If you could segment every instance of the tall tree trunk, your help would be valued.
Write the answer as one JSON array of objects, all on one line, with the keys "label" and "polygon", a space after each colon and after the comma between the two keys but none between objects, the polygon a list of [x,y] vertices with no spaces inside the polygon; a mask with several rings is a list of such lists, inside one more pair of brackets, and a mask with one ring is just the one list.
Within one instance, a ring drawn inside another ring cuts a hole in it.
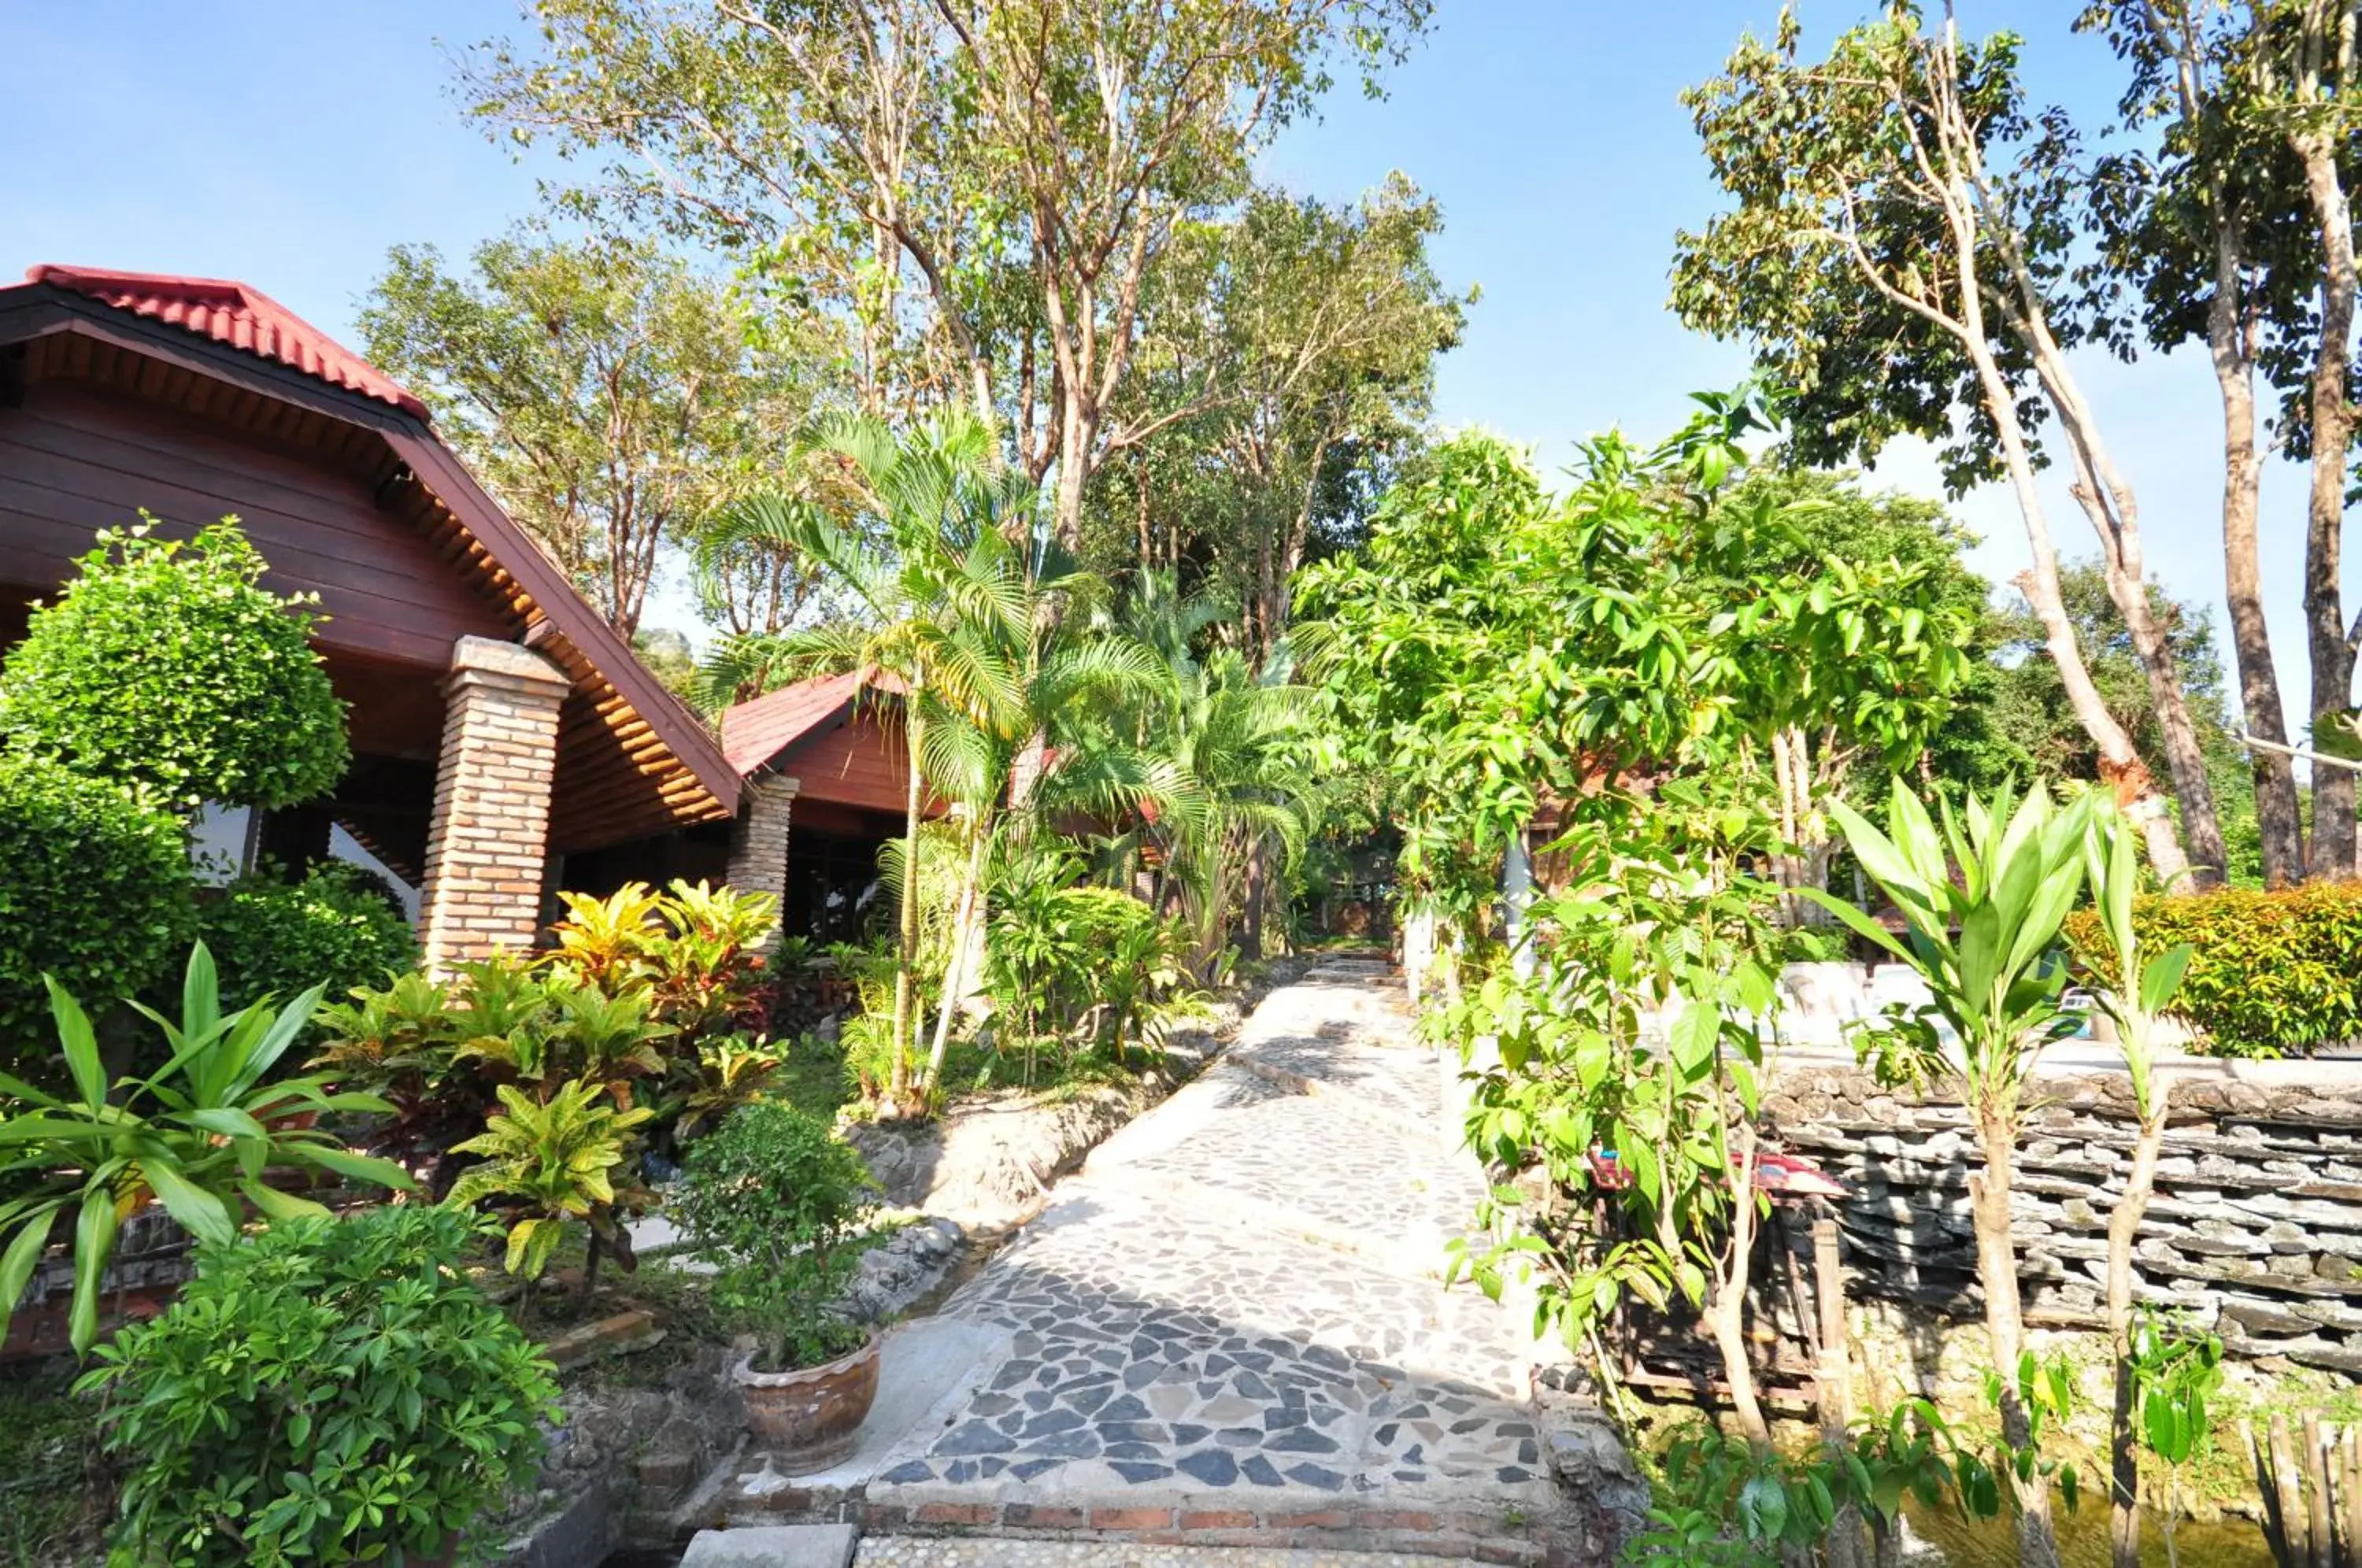
[{"label": "tall tree trunk", "polygon": [[1264,955],[1263,931],[1269,879],[1269,852],[1267,845],[1259,840],[1247,854],[1242,921],[1239,944],[1241,958],[1258,962]]},{"label": "tall tree trunk", "polygon": [[931,1096],[936,1090],[946,1058],[951,1024],[969,978],[966,962],[982,911],[980,894],[983,873],[992,838],[989,817],[980,812],[973,826],[973,843],[964,873],[955,917],[952,952],[948,959],[939,1012],[922,1087]]},{"label": "tall tree trunk", "polygon": [[2105,1265],[2106,1306],[2114,1362],[2111,1436],[2111,1541],[2114,1568],[2140,1568],[2140,1525],[2133,1338],[2134,1248],[2152,1195],[2166,1127],[2168,1088],[2158,1083],[2154,1105],[2141,1123],[2125,1191],[2109,1216]]},{"label": "tall tree trunk", "polygon": [[[1974,1107],[1983,1167],[1970,1176],[1973,1224],[1992,1364],[2000,1379],[2000,1416],[2003,1441],[2015,1450],[2031,1444],[2033,1422],[2017,1392],[2017,1369],[2025,1340],[2015,1249],[2011,1234],[2010,1196],[2013,1176],[2015,1126],[2003,1108],[1989,1101]],[[2016,1528],[2021,1568],[2061,1568],[2047,1478],[2037,1474],[2032,1483],[2018,1483],[2013,1470],[2004,1483],[2014,1487],[2018,1507]]]},{"label": "tall tree trunk", "polygon": [[904,697],[909,767],[900,922],[900,946],[897,968],[890,1088],[898,1110],[907,1107],[912,1097],[912,1063],[918,1004],[916,968],[920,931],[920,830],[922,817],[923,777],[921,762],[923,721],[918,710],[920,692],[915,682]]},{"label": "tall tree trunk", "polygon": [[1733,1177],[1733,1208],[1728,1242],[1729,1261],[1717,1278],[1705,1314],[1708,1329],[1720,1355],[1736,1419],[1742,1435],[1760,1456],[1773,1452],[1772,1435],[1757,1391],[1745,1333],[1746,1309],[1758,1215],[1753,1187],[1757,1138],[1753,1119],[1741,1117],[1732,1130],[1738,1157]]},{"label": "tall tree trunk", "polygon": [[[2224,271],[2229,271],[2235,288],[2236,264],[2227,253],[2210,309],[2210,342],[2224,408],[2225,470],[2223,512],[2226,600],[2240,684],[2241,705],[2247,729],[2264,741],[2287,745],[2284,712],[2263,603],[2257,546],[2260,465],[2257,446],[2252,365],[2232,297],[2224,291]],[[2249,751],[2267,884],[2277,888],[2303,878],[2307,867],[2301,808],[2290,758],[2282,753],[2255,747]],[[2219,241],[2226,253],[2235,250],[2235,239]]]},{"label": "tall tree trunk", "polygon": [[[2317,732],[2351,707],[2356,655],[2344,624],[2340,577],[2347,460],[2355,415],[2346,395],[2357,284],[2352,215],[2336,162],[2337,144],[2334,131],[2310,116],[2289,138],[2302,164],[2322,247],[2321,321],[2311,392],[2312,447],[2304,596],[2312,678],[2310,711]],[[2311,0],[2304,7],[2298,97],[2318,112],[2323,98],[2347,86],[2353,50],[2354,6]],[[2312,877],[2332,880],[2356,875],[2356,777],[2346,768],[2322,768],[2314,773]]]}]

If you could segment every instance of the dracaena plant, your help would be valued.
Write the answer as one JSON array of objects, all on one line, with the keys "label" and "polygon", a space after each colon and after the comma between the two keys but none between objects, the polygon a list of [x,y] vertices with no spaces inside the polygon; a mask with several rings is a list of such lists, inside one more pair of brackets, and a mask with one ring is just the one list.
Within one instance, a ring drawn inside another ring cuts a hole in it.
[{"label": "dracaena plant", "polygon": [[321,998],[316,986],[279,1010],[263,1000],[225,1015],[213,959],[201,943],[193,948],[185,972],[178,1021],[134,1002],[164,1034],[168,1060],[150,1076],[108,1080],[87,1013],[61,985],[48,980],[52,1017],[73,1089],[62,1097],[0,1074],[0,1093],[18,1102],[18,1110],[0,1118],[0,1183],[17,1194],[0,1203],[0,1334],[61,1219],[73,1216],[74,1280],[69,1338],[77,1353],[86,1352],[97,1334],[101,1282],[122,1222],[154,1200],[203,1243],[226,1243],[241,1227],[243,1200],[267,1220],[326,1214],[321,1205],[272,1185],[272,1173],[303,1168],[390,1188],[411,1185],[400,1165],[354,1153],[326,1131],[291,1124],[309,1113],[383,1113],[393,1108],[373,1095],[334,1091],[323,1078],[304,1077],[270,1081],[268,1075],[304,1030]]},{"label": "dracaena plant", "polygon": [[2140,877],[2133,827],[2119,812],[2099,806],[2091,811],[2083,851],[2102,942],[2085,955],[2095,973],[2094,1004],[2114,1025],[2131,1088],[2139,1127],[2123,1192],[2110,1212],[2105,1261],[2106,1307],[2114,1364],[2111,1437],[2111,1537],[2114,1562],[2137,1568],[2141,1521],[2138,1494],[2140,1446],[2136,1408],[2143,1368],[2134,1308],[2134,1248],[2151,1200],[2167,1124],[2170,1082],[2159,1070],[2158,1021],[2176,998],[2193,951],[2187,943],[2143,956],[2133,909]]},{"label": "dracaena plant", "polygon": [[2082,1021],[2063,1000],[2068,967],[2058,950],[2060,926],[2082,892],[2087,874],[2086,844],[2098,806],[2090,794],[2059,805],[2038,782],[2021,798],[2005,788],[1958,812],[1941,802],[1941,825],[1899,778],[1893,786],[1886,832],[1839,801],[1830,808],[1861,868],[1900,911],[1905,930],[1899,937],[1853,905],[1816,890],[1805,891],[1861,936],[1917,971],[1932,999],[1917,1008],[1894,1007],[1861,1041],[1884,1075],[1920,1081],[1956,1080],[1977,1138],[1983,1166],[1971,1183],[1972,1218],[2002,1430],[2021,1519],[2021,1540],[2047,1538],[2047,1482],[2034,1463],[2036,1409],[2018,1386],[2024,1340],[2016,1252],[2010,1228],[2010,1193],[2028,1081],[2043,1047],[2078,1030]]},{"label": "dracaena plant", "polygon": [[512,1214],[504,1264],[509,1272],[538,1279],[572,1222],[586,1222],[591,1234],[581,1289],[586,1297],[595,1287],[598,1262],[604,1253],[629,1268],[633,1258],[617,1210],[641,1206],[646,1196],[628,1185],[619,1189],[614,1173],[631,1154],[631,1134],[654,1114],[646,1109],[618,1110],[600,1084],[584,1079],[566,1084],[544,1100],[512,1084],[499,1087],[503,1111],[491,1116],[485,1132],[453,1150],[482,1157],[458,1177],[445,1202],[458,1209],[491,1199]]}]

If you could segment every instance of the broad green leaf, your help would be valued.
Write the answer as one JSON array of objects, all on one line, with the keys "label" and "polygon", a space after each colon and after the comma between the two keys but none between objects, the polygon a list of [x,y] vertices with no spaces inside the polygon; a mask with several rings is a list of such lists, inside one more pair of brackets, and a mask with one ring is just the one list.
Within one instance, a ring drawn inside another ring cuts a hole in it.
[{"label": "broad green leaf", "polygon": [[150,1154],[140,1160],[140,1173],[178,1223],[204,1242],[226,1244],[234,1239],[237,1229],[228,1209],[219,1198],[191,1182],[168,1154],[160,1157]]},{"label": "broad green leaf", "polygon": [[104,1067],[88,1017],[74,998],[50,975],[42,975],[61,1051],[84,1106],[94,1112],[106,1104],[106,1084]]},{"label": "broad green leaf", "polygon": [[114,1196],[104,1185],[94,1183],[85,1189],[77,1220],[74,1253],[74,1286],[70,1314],[69,1342],[78,1354],[86,1353],[96,1338],[101,1282],[120,1225]]},{"label": "broad green leaf", "polygon": [[2150,959],[2141,975],[2139,1002],[2143,1011],[2152,1015],[2162,1013],[2169,1006],[2178,991],[2193,952],[2191,945],[2184,943]]}]

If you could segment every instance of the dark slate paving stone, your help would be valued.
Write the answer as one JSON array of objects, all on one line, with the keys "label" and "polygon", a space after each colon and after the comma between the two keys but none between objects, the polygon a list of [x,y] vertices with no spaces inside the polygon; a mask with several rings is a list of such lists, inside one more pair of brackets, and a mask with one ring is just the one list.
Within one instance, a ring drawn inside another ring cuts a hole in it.
[{"label": "dark slate paving stone", "polygon": [[1350,1369],[1351,1362],[1345,1354],[1330,1346],[1315,1344],[1307,1348],[1301,1359],[1313,1364],[1332,1371],[1342,1372]]},{"label": "dark slate paving stone", "polygon": [[1411,1483],[1422,1483],[1428,1478],[1423,1471],[1398,1469],[1392,1473],[1395,1480]]},{"label": "dark slate paving stone", "polygon": [[1519,1421],[1505,1421],[1499,1423],[1496,1430],[1501,1435],[1523,1438],[1529,1438],[1535,1435],[1534,1429],[1529,1423]]},{"label": "dark slate paving stone", "polygon": [[1144,1361],[1158,1357],[1164,1342],[1158,1339],[1141,1334],[1134,1337],[1131,1342],[1130,1352],[1134,1361]]},{"label": "dark slate paving stone", "polygon": [[896,1466],[879,1475],[877,1479],[891,1485],[932,1481],[935,1478],[933,1470],[928,1465],[917,1461],[910,1461]]},{"label": "dark slate paving stone", "polygon": [[999,1430],[1008,1435],[1014,1436],[1021,1432],[1028,1423],[1028,1412],[1020,1408],[999,1418],[994,1423]]},{"label": "dark slate paving stone", "polygon": [[1033,1378],[1037,1385],[1045,1389],[1055,1386],[1065,1375],[1061,1367],[1052,1364],[1044,1364]]},{"label": "dark slate paving stone", "polygon": [[1225,1428],[1216,1434],[1215,1441],[1231,1448],[1260,1448],[1265,1434],[1258,1428]]},{"label": "dark slate paving stone", "polygon": [[1030,1441],[1062,1432],[1078,1430],[1087,1424],[1084,1416],[1071,1409],[1055,1409],[1038,1416],[1027,1422],[1022,1436]]},{"label": "dark slate paving stone", "polygon": [[1281,1433],[1265,1446],[1273,1452],[1333,1454],[1339,1452],[1339,1444],[1334,1441],[1308,1427],[1299,1427]]},{"label": "dark slate paving stone", "polygon": [[976,1416],[990,1418],[1003,1415],[1016,1408],[1019,1402],[1009,1395],[997,1393],[987,1393],[976,1397],[970,1403],[969,1411]]},{"label": "dark slate paving stone", "polygon": [[1100,1441],[1095,1432],[1085,1429],[1056,1433],[1027,1445],[1030,1452],[1035,1454],[1063,1458],[1094,1458],[1100,1453]]},{"label": "dark slate paving stone", "polygon": [[1209,1429],[1203,1425],[1189,1423],[1175,1423],[1172,1428],[1171,1441],[1177,1446],[1191,1447],[1202,1442],[1209,1434]]},{"label": "dark slate paving stone", "polygon": [[1528,1438],[1520,1441],[1518,1452],[1518,1460],[1520,1464],[1530,1467],[1538,1465],[1540,1462],[1539,1447],[1534,1440]]},{"label": "dark slate paving stone", "polygon": [[1060,1394],[1060,1401],[1064,1406],[1087,1417],[1098,1411],[1109,1399],[1111,1390],[1103,1386],[1075,1389],[1071,1388]]},{"label": "dark slate paving stone", "polygon": [[955,1462],[945,1469],[944,1480],[955,1485],[966,1485],[977,1479],[981,1470],[976,1461],[962,1459]]},{"label": "dark slate paving stone", "polygon": [[1107,1444],[1103,1455],[1109,1460],[1160,1461],[1166,1457],[1166,1451],[1159,1444],[1135,1441],[1122,1441]]},{"label": "dark slate paving stone", "polygon": [[1025,1393],[1023,1402],[1027,1409],[1036,1414],[1046,1412],[1054,1408],[1055,1396],[1047,1389],[1037,1388]]},{"label": "dark slate paving stone", "polygon": [[1230,1454],[1220,1450],[1208,1450],[1187,1454],[1178,1461],[1178,1469],[1204,1484],[1214,1486],[1229,1486],[1238,1479],[1239,1466]]},{"label": "dark slate paving stone", "polygon": [[1203,1369],[1209,1374],[1215,1374],[1226,1371],[1236,1364],[1231,1356],[1217,1353],[1208,1356]]},{"label": "dark slate paving stone", "polygon": [[1271,1461],[1259,1453],[1246,1460],[1242,1466],[1242,1473],[1248,1481],[1259,1485],[1276,1487],[1285,1485],[1284,1477]]},{"label": "dark slate paving stone", "polygon": [[1264,1414],[1264,1425],[1266,1430],[1277,1432],[1308,1425],[1310,1419],[1308,1411],[1299,1408],[1283,1408],[1267,1409]]},{"label": "dark slate paving stone", "polygon": [[1246,1371],[1233,1381],[1232,1387],[1241,1397],[1260,1401],[1268,1401],[1277,1397],[1271,1386],[1253,1371]]},{"label": "dark slate paving stone", "polygon": [[981,1421],[971,1420],[955,1429],[934,1445],[933,1452],[940,1456],[980,1455],[1010,1452],[1018,1446],[1011,1439]]},{"label": "dark slate paving stone", "polygon": [[1346,1478],[1338,1473],[1308,1463],[1295,1465],[1286,1472],[1287,1476],[1300,1484],[1324,1491],[1342,1491]]},{"label": "dark slate paving stone", "polygon": [[1148,1463],[1129,1463],[1118,1461],[1111,1463],[1109,1467],[1130,1485],[1142,1485],[1168,1478],[1175,1474],[1171,1465]]},{"label": "dark slate paving stone", "polygon": [[994,1478],[1009,1468],[1010,1461],[997,1457],[988,1457],[980,1462],[979,1468],[981,1475],[987,1479]]},{"label": "dark slate paving stone", "polygon": [[1503,1466],[1496,1471],[1496,1478],[1506,1484],[1523,1484],[1533,1479],[1532,1473],[1516,1466]]},{"label": "dark slate paving stone", "polygon": [[1400,1430],[1399,1423],[1396,1421],[1389,1421],[1375,1429],[1374,1435],[1374,1440],[1379,1445],[1389,1447],[1395,1442]]},{"label": "dark slate paving stone", "polygon": [[1098,1424],[1102,1435],[1110,1441],[1164,1444],[1173,1441],[1168,1429],[1161,1423],[1134,1421],[1102,1421]]},{"label": "dark slate paving stone", "polygon": [[1142,1325],[1141,1332],[1160,1339],[1187,1338],[1187,1331],[1169,1320],[1146,1322]]},{"label": "dark slate paving stone", "polygon": [[1011,1388],[1033,1376],[1039,1368],[1035,1363],[1024,1360],[1010,1360],[996,1374],[992,1386],[995,1391]]},{"label": "dark slate paving stone", "polygon": [[1060,1466],[1064,1461],[1049,1458],[1025,1460],[1012,1465],[1009,1474],[1021,1480],[1030,1481]]},{"label": "dark slate paving stone", "polygon": [[1488,1423],[1485,1418],[1475,1417],[1464,1419],[1452,1422],[1449,1429],[1454,1435],[1462,1435],[1475,1431],[1485,1427]]},{"label": "dark slate paving stone", "polygon": [[1158,1361],[1140,1360],[1125,1368],[1122,1380],[1127,1389],[1137,1391],[1156,1381],[1162,1375],[1164,1369],[1164,1364]]},{"label": "dark slate paving stone", "polygon": [[1140,1421],[1154,1419],[1153,1414],[1143,1402],[1131,1393],[1117,1397],[1105,1405],[1098,1414],[1101,1422]]}]

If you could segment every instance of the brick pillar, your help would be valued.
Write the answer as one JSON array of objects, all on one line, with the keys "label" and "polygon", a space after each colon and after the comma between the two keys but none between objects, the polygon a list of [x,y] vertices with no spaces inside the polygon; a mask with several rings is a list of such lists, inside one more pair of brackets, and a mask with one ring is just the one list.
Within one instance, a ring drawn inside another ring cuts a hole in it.
[{"label": "brick pillar", "polygon": [[547,828],[560,706],[570,687],[568,679],[541,655],[516,645],[467,635],[457,640],[446,681],[447,710],[422,891],[419,928],[425,966],[434,971],[534,942],[540,921]]},{"label": "brick pillar", "polygon": [[768,893],[778,900],[780,916],[784,921],[792,806],[800,784],[797,778],[760,773],[746,779],[733,833],[726,874],[727,883],[741,891]]}]

